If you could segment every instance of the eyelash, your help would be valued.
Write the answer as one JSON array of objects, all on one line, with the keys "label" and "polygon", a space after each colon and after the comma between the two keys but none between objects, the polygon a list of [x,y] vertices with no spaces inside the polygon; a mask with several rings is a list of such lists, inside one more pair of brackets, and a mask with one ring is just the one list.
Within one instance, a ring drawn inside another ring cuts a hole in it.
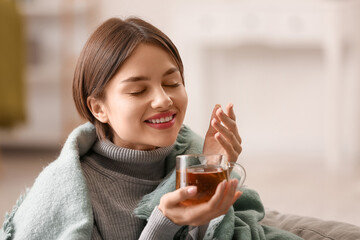
[{"label": "eyelash", "polygon": [[145,89],[138,92],[136,92],[128,93],[132,96],[137,96],[145,92],[147,90]]},{"label": "eyelash", "polygon": [[178,83],[167,85],[162,85],[165,87],[169,87],[173,88],[177,87],[181,85],[181,83],[180,83],[176,82]]},{"label": "eyelash", "polygon": [[[138,92],[136,92],[128,93],[132,96],[136,96],[140,95],[146,91],[146,89],[144,89]],[[176,84],[166,85],[162,85],[165,87],[175,88],[181,85],[181,83],[174,83]]]}]

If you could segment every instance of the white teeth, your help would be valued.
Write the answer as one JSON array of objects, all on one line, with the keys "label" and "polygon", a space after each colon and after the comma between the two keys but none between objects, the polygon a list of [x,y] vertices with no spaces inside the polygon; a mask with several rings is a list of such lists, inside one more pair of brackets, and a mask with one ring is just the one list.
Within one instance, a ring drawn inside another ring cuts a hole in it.
[{"label": "white teeth", "polygon": [[171,117],[167,117],[158,119],[152,119],[148,121],[152,123],[154,124],[157,123],[163,123],[171,121],[173,118],[173,116],[169,116]]}]

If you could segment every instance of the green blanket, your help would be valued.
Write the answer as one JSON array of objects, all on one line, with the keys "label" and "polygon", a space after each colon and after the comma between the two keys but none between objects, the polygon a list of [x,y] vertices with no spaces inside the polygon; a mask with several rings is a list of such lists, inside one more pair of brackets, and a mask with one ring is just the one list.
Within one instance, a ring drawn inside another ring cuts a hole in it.
[{"label": "green blanket", "polygon": [[[19,201],[13,211],[9,214],[0,230],[0,239],[25,239],[29,240],[46,239],[90,239],[94,224],[93,214],[85,178],[81,170],[80,157],[90,150],[96,138],[95,128],[92,124],[86,123],[73,131],[66,142],[58,159],[45,168],[39,176],[25,198]],[[205,239],[278,239],[286,239],[290,240],[299,238],[287,232],[261,225],[257,223],[264,217],[264,209],[257,192],[247,189],[243,189],[243,194],[226,215],[215,219],[210,222]],[[175,155],[202,152],[202,139],[184,126],[179,135],[173,151],[166,159],[168,175],[156,190],[144,197],[135,211],[137,216],[147,220],[153,210],[157,206],[162,195],[175,189],[175,174],[173,170],[175,165]],[[176,239],[181,239],[188,234],[186,226],[176,235]]]}]

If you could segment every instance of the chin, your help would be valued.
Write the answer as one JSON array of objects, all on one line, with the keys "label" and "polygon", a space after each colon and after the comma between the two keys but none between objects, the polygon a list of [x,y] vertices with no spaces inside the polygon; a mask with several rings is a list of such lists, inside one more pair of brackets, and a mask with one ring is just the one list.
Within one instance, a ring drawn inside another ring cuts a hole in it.
[{"label": "chin", "polygon": [[174,144],[176,140],[176,136],[175,138],[173,137],[174,138],[167,137],[169,138],[158,139],[160,138],[154,139],[155,140],[151,141],[151,145],[153,145],[157,147],[165,147],[170,146]]},{"label": "chin", "polygon": [[146,142],[150,145],[158,147],[165,147],[170,146],[174,144],[178,136],[178,134],[180,130],[180,128],[174,128],[176,129],[171,129],[171,131],[160,131],[152,132],[145,138],[147,139]]},{"label": "chin", "polygon": [[175,143],[176,139],[172,140],[174,141],[169,141],[169,140],[157,142],[156,146],[159,147],[165,147],[173,145]]}]

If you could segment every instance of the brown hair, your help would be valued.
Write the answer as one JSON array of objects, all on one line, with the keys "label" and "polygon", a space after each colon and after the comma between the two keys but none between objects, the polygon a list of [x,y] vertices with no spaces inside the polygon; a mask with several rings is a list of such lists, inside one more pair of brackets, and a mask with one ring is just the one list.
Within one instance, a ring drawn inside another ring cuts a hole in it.
[{"label": "brown hair", "polygon": [[100,139],[108,138],[112,137],[111,127],[97,120],[90,111],[87,104],[87,100],[89,96],[101,99],[104,98],[104,90],[107,84],[113,77],[122,65],[140,43],[154,44],[161,47],[169,53],[176,63],[179,69],[182,79],[184,79],[183,74],[183,64],[177,49],[170,39],[162,32],[152,25],[138,18],[130,18],[123,20],[116,18],[111,18],[99,26],[90,37],[86,43],[79,57],[75,71],[73,81],[73,96],[76,107],[80,115],[95,125],[97,134]]}]

